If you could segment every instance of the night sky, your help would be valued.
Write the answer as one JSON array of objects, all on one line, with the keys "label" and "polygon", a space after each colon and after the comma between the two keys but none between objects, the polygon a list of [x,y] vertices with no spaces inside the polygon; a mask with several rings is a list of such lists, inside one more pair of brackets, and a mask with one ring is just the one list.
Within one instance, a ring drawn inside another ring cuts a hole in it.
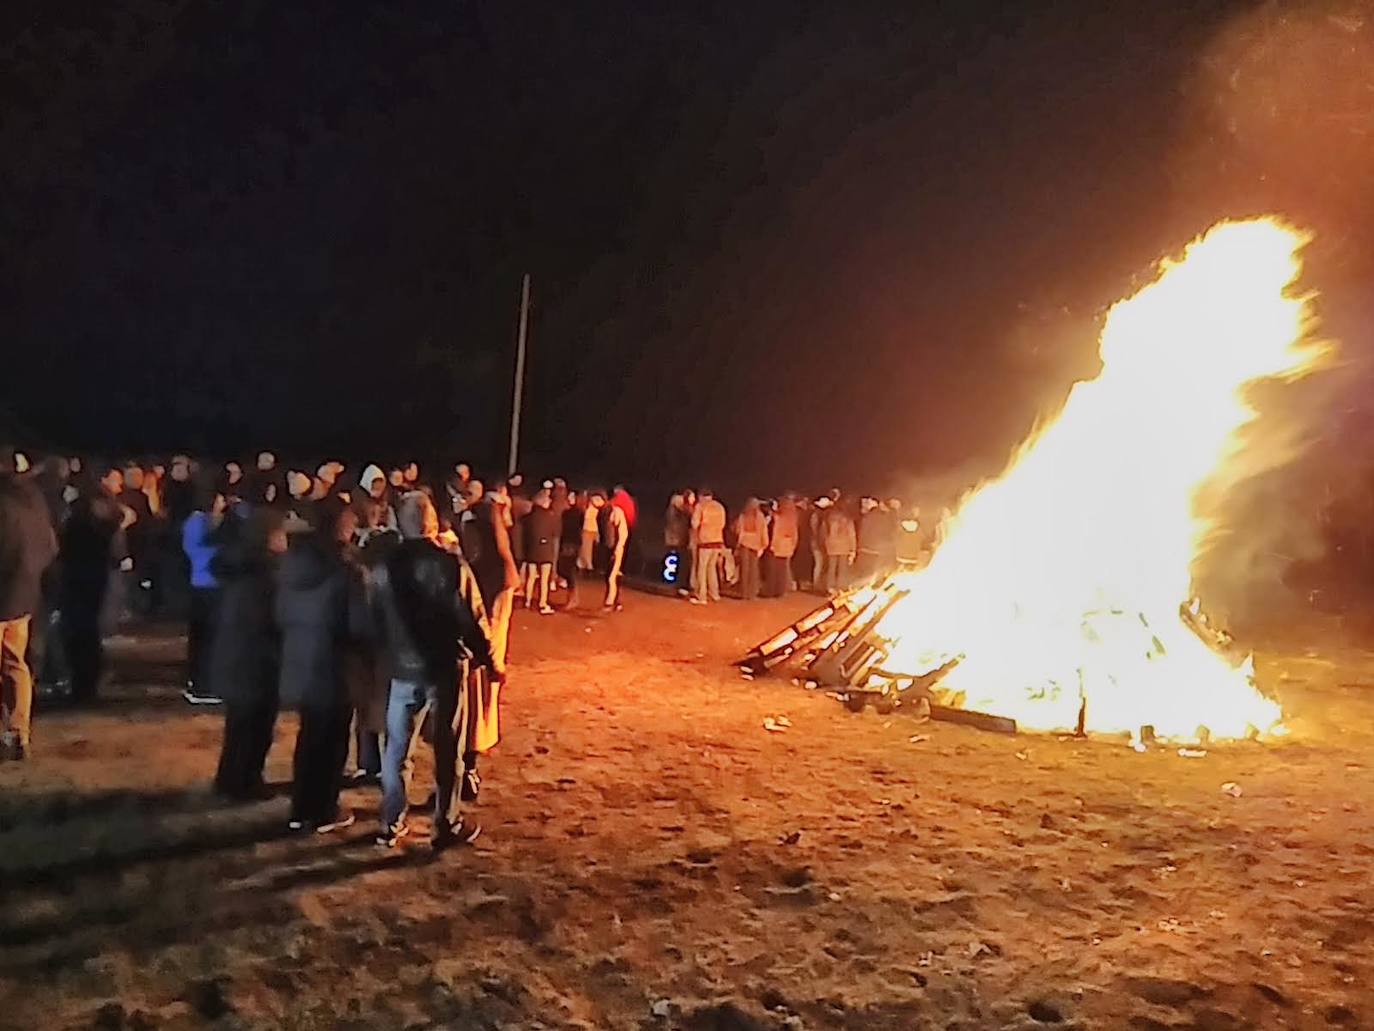
[{"label": "night sky", "polygon": [[0,407],[11,426],[68,448],[248,451],[267,445],[302,456],[469,458],[490,468],[503,460],[520,273],[534,277],[526,468],[660,483],[705,476],[767,488],[879,481],[1001,455],[1094,364],[1096,319],[1151,266],[1220,216],[1281,210],[1320,233],[1312,254],[1331,325],[1348,337],[1363,333],[1374,231],[1374,52],[1369,5],[1170,2],[717,3],[567,2],[318,3],[8,2],[0,13],[0,299],[6,347]]}]

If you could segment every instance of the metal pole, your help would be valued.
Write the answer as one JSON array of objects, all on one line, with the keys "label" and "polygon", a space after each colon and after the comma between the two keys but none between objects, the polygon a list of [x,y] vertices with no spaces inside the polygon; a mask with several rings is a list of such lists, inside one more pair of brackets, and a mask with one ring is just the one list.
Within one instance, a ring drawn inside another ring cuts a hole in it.
[{"label": "metal pole", "polygon": [[530,274],[523,275],[519,321],[510,444],[508,468],[508,475],[513,475],[517,469],[521,412],[522,414],[523,390],[530,295]]}]

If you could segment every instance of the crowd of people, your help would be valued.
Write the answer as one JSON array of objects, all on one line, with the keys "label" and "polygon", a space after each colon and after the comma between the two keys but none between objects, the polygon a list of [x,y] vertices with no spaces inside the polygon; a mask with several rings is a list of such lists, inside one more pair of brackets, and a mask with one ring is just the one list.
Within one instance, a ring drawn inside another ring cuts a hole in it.
[{"label": "crowd of people", "polygon": [[[617,612],[638,519],[637,503],[625,488],[574,490],[561,478],[529,484],[517,474],[486,485],[460,462],[439,481],[428,481],[414,462],[388,469],[370,463],[355,473],[333,460],[311,471],[282,467],[272,453],[208,468],[181,454],[163,462],[105,464],[53,456],[35,464],[9,448],[0,449],[0,676],[4,689],[4,758],[22,760],[30,756],[35,675],[48,694],[85,706],[99,702],[106,634],[126,619],[184,620],[188,631],[184,698],[192,704],[223,706],[225,731],[214,786],[227,800],[244,801],[265,797],[264,767],[283,706],[301,714],[293,761],[290,829],[328,832],[353,823],[339,798],[345,783],[381,785],[380,844],[392,846],[404,837],[412,753],[423,736],[435,754],[434,845],[472,839],[478,830],[459,810],[479,792],[478,758],[499,736],[497,700],[505,675],[512,610],[519,603],[544,615],[589,605]],[[836,490],[818,498],[749,499],[732,520],[711,489],[674,493],[664,517],[659,584],[700,605],[720,601],[726,584],[744,601],[805,589],[831,591],[895,565],[918,544],[916,515],[896,500],[847,499]]]},{"label": "crowd of people", "polygon": [[461,463],[440,483],[424,482],[415,463],[389,470],[369,464],[354,479],[340,462],[326,462],[313,473],[281,468],[271,453],[209,469],[180,454],[163,463],[104,464],[53,456],[33,466],[24,455],[0,450],[0,679],[4,686],[4,758],[20,761],[30,756],[35,675],[48,693],[84,706],[99,702],[106,635],[128,619],[184,619],[187,625],[186,700],[224,708],[224,735],[214,788],[231,801],[265,797],[264,766],[281,708],[299,710],[290,819],[292,830],[331,831],[354,822],[338,801],[345,782],[379,783],[383,792],[380,842],[393,845],[405,835],[409,770],[422,727],[435,752],[434,844],[474,837],[456,805],[478,792],[477,757],[498,734],[495,698],[504,677],[511,613],[519,595],[543,613],[552,613],[552,592],[564,587],[573,606],[597,576],[597,600],[611,612],[621,608],[621,580],[636,506],[626,490],[574,492],[560,479],[528,488],[518,475],[487,488]]},{"label": "crowd of people", "polygon": [[777,500],[748,499],[732,521],[712,489],[686,490],[672,496],[665,521],[664,540],[666,554],[684,557],[689,579],[681,590],[694,605],[722,601],[722,584],[735,585],[737,598],[779,597],[800,588],[828,594],[902,565],[919,562],[929,542],[916,509],[907,507],[900,499],[848,498],[837,489],[814,499],[788,494]]}]

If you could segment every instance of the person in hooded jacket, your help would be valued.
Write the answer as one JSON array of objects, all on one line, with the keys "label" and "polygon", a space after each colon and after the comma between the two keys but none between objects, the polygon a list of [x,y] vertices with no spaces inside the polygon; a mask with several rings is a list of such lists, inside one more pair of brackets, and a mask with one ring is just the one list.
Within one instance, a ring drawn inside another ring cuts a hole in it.
[{"label": "person in hooded jacket", "polygon": [[240,802],[267,796],[262,770],[271,745],[279,706],[280,639],[274,620],[275,570],[287,543],[281,513],[259,507],[246,516],[227,519],[218,533],[218,549],[210,567],[221,587],[209,664],[212,691],[224,700],[226,727],[214,786],[221,795]]},{"label": "person in hooded jacket", "polygon": [[436,510],[427,495],[415,492],[404,499],[399,517],[403,542],[394,548],[377,571],[373,601],[391,676],[383,773],[382,829],[377,844],[394,848],[406,834],[411,756],[427,713],[431,719],[435,760],[435,794],[432,846],[437,849],[475,839],[481,828],[458,818],[453,807],[459,759],[467,749],[466,728],[469,714],[462,710],[469,663],[488,668],[497,683],[504,681],[504,667],[493,655],[476,578],[460,556],[447,553],[438,545],[439,523]]},{"label": "person in hooded jacket", "polygon": [[294,754],[290,830],[311,829],[323,833],[351,826],[354,814],[338,807],[353,711],[346,678],[346,656],[364,621],[362,587],[357,568],[346,561],[337,529],[338,510],[320,513],[317,529],[294,534],[281,564],[275,601],[276,623],[281,635],[280,703],[299,711],[300,723]]},{"label": "person in hooded jacket", "polygon": [[359,479],[359,492],[354,501],[360,524],[360,534],[364,541],[374,533],[397,530],[396,513],[391,501],[391,494],[385,473],[379,466],[372,464],[365,468]]}]

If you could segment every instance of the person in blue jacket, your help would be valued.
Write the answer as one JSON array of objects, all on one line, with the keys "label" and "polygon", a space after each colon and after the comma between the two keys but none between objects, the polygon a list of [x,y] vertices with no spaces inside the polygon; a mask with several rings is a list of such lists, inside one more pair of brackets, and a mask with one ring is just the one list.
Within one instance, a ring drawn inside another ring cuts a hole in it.
[{"label": "person in blue jacket", "polygon": [[203,485],[198,489],[194,510],[186,519],[182,531],[182,548],[188,560],[191,592],[188,622],[188,651],[185,699],[192,704],[221,704],[222,698],[209,678],[207,666],[210,641],[220,594],[220,584],[211,566],[218,549],[218,531],[223,523],[227,507],[224,495],[213,487]]}]

